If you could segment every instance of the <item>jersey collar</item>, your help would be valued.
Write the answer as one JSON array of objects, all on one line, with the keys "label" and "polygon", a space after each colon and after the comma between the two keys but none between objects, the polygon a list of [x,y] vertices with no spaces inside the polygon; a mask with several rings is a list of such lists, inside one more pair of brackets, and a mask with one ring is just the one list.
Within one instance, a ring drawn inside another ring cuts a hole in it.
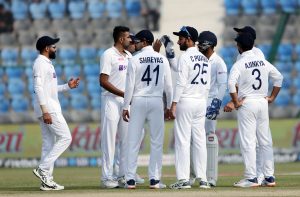
[{"label": "jersey collar", "polygon": [[52,61],[48,58],[45,56],[41,54],[39,54],[38,58],[45,60],[47,63],[52,64]]},{"label": "jersey collar", "polygon": [[252,50],[250,50],[243,52],[241,55],[241,57],[249,56],[253,56],[254,54]]}]

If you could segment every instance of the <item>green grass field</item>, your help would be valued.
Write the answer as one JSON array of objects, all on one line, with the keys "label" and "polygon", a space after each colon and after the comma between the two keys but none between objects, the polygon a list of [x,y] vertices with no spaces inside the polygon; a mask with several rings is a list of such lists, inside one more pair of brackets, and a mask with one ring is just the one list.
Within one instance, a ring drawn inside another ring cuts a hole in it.
[{"label": "green grass field", "polygon": [[[32,173],[32,169],[0,169],[0,196],[39,196],[43,195],[56,196],[118,196],[122,195],[123,197],[132,196],[202,196],[300,196],[300,163],[278,163],[276,166],[276,178],[277,186],[273,188],[267,188],[263,187],[257,188],[235,188],[231,185],[242,178],[243,170],[243,166],[240,164],[220,164],[219,169],[219,177],[218,186],[209,190],[202,190],[195,184],[192,189],[186,190],[175,190],[167,189],[156,191],[148,189],[148,182],[142,185],[139,185],[136,190],[114,189],[111,190],[100,188],[100,168],[55,168],[55,178],[58,183],[65,185],[65,191],[59,191],[45,192],[39,191],[39,181]],[[175,170],[174,166],[165,166],[163,169],[163,176],[162,181],[168,185],[176,181]],[[147,180],[147,167],[139,167],[139,174]]]}]

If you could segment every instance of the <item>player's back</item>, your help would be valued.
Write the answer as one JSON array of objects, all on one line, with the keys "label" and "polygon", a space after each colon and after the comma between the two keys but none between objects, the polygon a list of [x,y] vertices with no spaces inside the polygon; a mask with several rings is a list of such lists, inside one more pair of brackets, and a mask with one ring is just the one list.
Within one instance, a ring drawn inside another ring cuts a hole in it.
[{"label": "player's back", "polygon": [[162,55],[158,53],[153,50],[152,46],[147,46],[142,49],[139,53],[135,54],[129,63],[135,73],[135,82],[133,96],[156,97],[162,97],[164,89],[164,83],[166,72],[170,72],[169,64],[167,58]]},{"label": "player's back", "polygon": [[233,83],[232,81],[235,77],[237,80],[237,84],[239,88],[238,95],[239,93],[239,98],[246,97],[252,97],[256,98],[263,97],[267,96],[268,92],[269,80],[269,76],[274,81],[282,80],[282,76],[276,68],[270,63],[266,60],[260,57],[258,57],[251,51],[247,51],[242,54],[241,59],[234,64],[231,70],[229,79],[229,83]]},{"label": "player's back", "polygon": [[178,62],[178,72],[176,84],[178,86],[184,87],[183,94],[182,92],[182,97],[203,98],[207,98],[208,92],[210,88],[211,72],[211,66],[207,58],[195,47],[189,47],[186,52],[181,55]]}]

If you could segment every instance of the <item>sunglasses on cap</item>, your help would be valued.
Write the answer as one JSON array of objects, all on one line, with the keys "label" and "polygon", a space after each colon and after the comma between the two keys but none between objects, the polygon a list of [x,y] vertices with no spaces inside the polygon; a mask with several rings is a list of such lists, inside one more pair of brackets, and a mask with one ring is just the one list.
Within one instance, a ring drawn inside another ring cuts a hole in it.
[{"label": "sunglasses on cap", "polygon": [[186,32],[188,36],[188,37],[192,37],[191,36],[189,32],[186,27],[187,26],[182,26],[180,30],[181,31]]}]

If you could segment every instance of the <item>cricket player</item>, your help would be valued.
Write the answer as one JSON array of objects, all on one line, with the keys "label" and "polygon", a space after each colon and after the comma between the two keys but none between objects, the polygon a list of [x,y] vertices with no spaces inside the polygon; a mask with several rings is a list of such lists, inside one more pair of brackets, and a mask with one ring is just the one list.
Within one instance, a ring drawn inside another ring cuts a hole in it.
[{"label": "cricket player", "polygon": [[[116,143],[115,152],[113,169],[113,173],[114,179],[118,180],[119,185],[120,187],[124,187],[126,183],[125,177],[125,173],[124,176],[120,176],[119,171],[120,162],[121,142],[120,138],[117,134]],[[131,40],[132,40],[129,45],[126,49],[129,52],[133,55],[136,53],[135,44],[134,40],[135,38],[134,34],[130,33]],[[136,182],[136,184],[142,184],[146,181],[142,178],[141,178],[139,174],[136,174],[135,180]],[[142,142],[144,135],[145,131],[143,128],[142,133],[141,142]]]},{"label": "cricket player", "polygon": [[207,109],[205,123],[206,138],[207,148],[207,173],[206,171],[208,181],[211,186],[216,186],[218,175],[218,139],[215,133],[216,129],[217,120],[216,119],[219,114],[220,107],[227,88],[227,68],[225,63],[221,57],[215,52],[214,53],[214,48],[217,44],[217,38],[215,34],[209,31],[204,31],[199,34],[198,41],[198,47],[199,51],[203,53],[208,59],[211,65],[211,84],[209,93],[208,98]]},{"label": "cricket player", "polygon": [[128,59],[131,58],[131,54],[125,49],[129,46],[131,39],[128,27],[122,26],[116,26],[113,31],[114,46],[106,50],[102,55],[100,61],[100,76],[99,78],[102,89],[101,94],[101,141],[102,163],[102,186],[106,188],[115,188],[119,186],[118,181],[113,178],[113,166],[117,131],[121,143],[120,156],[119,176],[122,177],[125,173],[125,165],[127,129],[128,125],[122,118],[122,109],[124,102],[125,81],[128,64]]},{"label": "cricket player", "polygon": [[[241,54],[241,58],[234,64],[230,72],[228,83],[230,94],[235,108],[238,109],[237,114],[241,153],[242,153],[245,169],[244,176],[246,177],[233,185],[236,187],[255,187],[259,186],[257,179],[256,160],[256,139],[260,148],[262,156],[262,171],[265,178],[262,185],[267,186],[275,186],[274,167],[274,163],[271,133],[269,127],[268,103],[272,103],[278,94],[283,80],[283,77],[275,67],[263,58],[255,55],[252,50],[254,43],[253,37],[248,33],[244,33],[238,35],[235,39],[239,53]],[[268,95],[269,77],[273,84],[273,89],[270,96]],[[237,91],[236,84],[238,87],[238,94]]]},{"label": "cricket player", "polygon": [[[192,188],[189,181],[190,175],[190,151],[194,156],[192,156],[194,167],[194,171],[197,179],[200,183],[200,188],[210,188],[206,176],[207,158],[206,139],[204,123],[205,123],[206,105],[208,99],[208,95],[210,87],[211,71],[211,66],[208,60],[195,46],[198,37],[198,33],[195,28],[188,26],[183,26],[179,32],[173,32],[173,34],[179,36],[177,44],[180,46],[180,50],[185,51],[178,59],[178,69],[176,81],[176,86],[174,92],[174,96],[171,108],[171,117],[176,120],[174,122],[175,146],[175,165],[177,178],[177,182],[170,185],[170,188],[175,189],[183,189]],[[191,150],[190,146],[192,146],[192,151]],[[193,143],[191,145],[191,139]]]},{"label": "cricket player", "polygon": [[[215,133],[217,120],[216,119],[219,113],[220,107],[227,88],[227,68],[225,63],[221,57],[215,52],[214,53],[214,48],[217,44],[217,37],[212,32],[208,31],[204,31],[199,34],[198,41],[199,42],[198,47],[199,51],[203,53],[209,60],[211,64],[211,87],[209,93],[209,97],[207,105],[207,109],[205,122],[205,126],[207,147],[207,178],[210,186],[216,186],[218,175],[218,139]],[[172,69],[177,72],[177,59],[176,59],[173,47],[173,43],[168,36],[165,35],[160,39],[161,43],[155,43],[155,47],[159,49],[162,42],[166,49],[166,54],[170,63]],[[195,181],[195,176],[193,170],[192,159],[191,161],[191,171],[190,184],[193,185]]]},{"label": "cricket player", "polygon": [[71,78],[66,85],[57,85],[57,78],[55,70],[51,60],[56,58],[56,53],[57,49],[55,44],[59,41],[59,38],[52,38],[48,36],[42,36],[37,41],[36,48],[40,53],[36,59],[33,66],[33,74],[34,82],[33,80],[34,92],[34,108],[35,114],[39,121],[41,127],[42,137],[42,149],[40,162],[37,168],[32,171],[41,181],[40,190],[44,191],[57,190],[63,190],[64,186],[58,184],[54,181],[53,176],[54,163],[59,156],[67,149],[70,144],[72,139],[71,136],[70,131],[61,111],[61,107],[58,98],[58,92],[66,91],[78,87],[79,83],[79,78],[75,79]]},{"label": "cricket player", "polygon": [[[129,121],[129,126],[127,156],[127,168],[125,176],[127,182],[124,188],[133,189],[136,187],[136,182],[135,178],[137,166],[137,161],[141,140],[143,136],[143,132],[142,132],[145,122],[148,121],[150,130],[151,145],[149,169],[148,171],[151,189],[159,189],[167,187],[161,181],[162,158],[163,152],[164,126],[164,110],[162,97],[165,90],[167,97],[167,111],[169,111],[172,98],[172,84],[170,67],[167,58],[153,50],[152,45],[154,38],[153,34],[148,30],[142,30],[135,35],[136,50],[140,51],[134,55],[130,61],[127,74],[123,113],[123,118],[125,121]],[[128,110],[131,102],[131,111]]]},{"label": "cricket player", "polygon": [[[262,158],[261,151],[258,145],[258,143],[256,143],[257,145],[256,149],[257,153],[256,165],[257,169],[257,174],[258,184],[261,184],[264,179],[264,176],[262,170]],[[255,29],[250,26],[245,26],[242,28],[233,28],[238,34],[247,33],[249,33],[255,41],[256,37],[256,33]],[[255,55],[263,59],[265,59],[265,57],[262,51],[258,48],[254,46],[253,45],[252,51]],[[230,105],[231,107],[230,111],[234,110],[234,107],[232,101],[227,107],[228,109]],[[241,58],[241,54],[240,53],[237,57],[237,61]]]}]

